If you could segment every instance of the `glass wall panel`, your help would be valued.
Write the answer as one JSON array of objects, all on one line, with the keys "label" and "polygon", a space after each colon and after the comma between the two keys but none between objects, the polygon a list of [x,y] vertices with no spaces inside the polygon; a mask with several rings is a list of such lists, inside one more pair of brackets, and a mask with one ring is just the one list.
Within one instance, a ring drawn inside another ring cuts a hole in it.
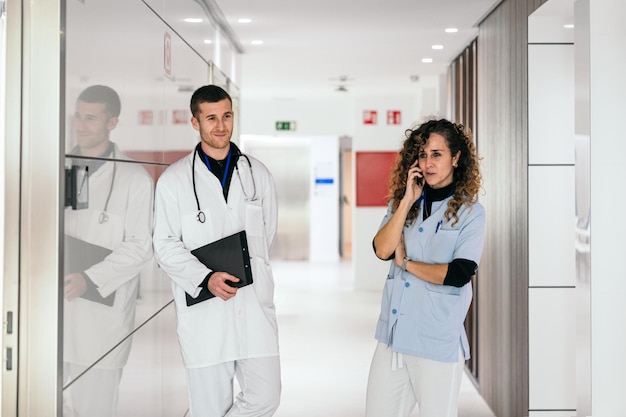
[{"label": "glass wall panel", "polygon": [[208,7],[204,1],[182,0],[145,0],[145,3],[151,8],[177,33],[187,42],[189,47],[195,51],[207,61],[214,61],[219,35],[209,16]]},{"label": "glass wall panel", "polygon": [[[67,7],[67,61],[66,80],[67,113],[70,117],[74,112],[75,101],[81,91],[90,85],[103,84],[111,87],[119,94],[122,104],[120,118],[115,130],[115,142],[127,155],[146,162],[162,163],[171,160],[168,151],[191,148],[196,143],[197,135],[190,123],[189,99],[194,89],[208,82],[208,62],[189,46],[187,39],[183,39],[140,0],[100,0],[82,3],[78,1],[69,1]],[[70,152],[74,144],[73,129],[69,129],[65,147]],[[170,2],[180,4],[195,3],[191,0],[179,0]]]},{"label": "glass wall panel", "polygon": [[[190,122],[189,100],[195,89],[210,82],[212,73],[218,74],[216,82],[232,92],[235,111],[238,115],[238,91],[225,74],[211,63],[217,46],[216,32],[200,2],[192,0],[147,1],[133,0],[68,0],[66,7],[65,139],[66,193],[64,253],[63,382],[64,416],[85,415],[92,417],[117,415],[150,416],[184,415],[187,408],[187,391],[184,368],[178,346],[170,280],[159,269],[153,256],[151,238],[154,188],[159,176],[169,164],[190,153],[199,139]],[[201,17],[202,22],[185,22],[185,18]]]},{"label": "glass wall panel", "polygon": [[[110,108],[115,108],[115,94],[112,89],[94,88],[87,90],[77,103],[73,126],[76,134],[76,143],[71,153],[85,156],[66,158],[66,203],[64,226],[63,384],[64,390],[64,415],[115,415],[119,383],[133,346],[133,331],[141,325],[136,316],[137,301],[142,297],[141,281],[154,281],[160,279],[155,272],[151,238],[154,183],[147,170],[140,164],[130,161],[108,137],[117,123],[117,117],[110,114]],[[164,291],[160,297],[148,297],[152,310],[159,308],[166,296]],[[106,102],[110,93],[113,104]]]}]

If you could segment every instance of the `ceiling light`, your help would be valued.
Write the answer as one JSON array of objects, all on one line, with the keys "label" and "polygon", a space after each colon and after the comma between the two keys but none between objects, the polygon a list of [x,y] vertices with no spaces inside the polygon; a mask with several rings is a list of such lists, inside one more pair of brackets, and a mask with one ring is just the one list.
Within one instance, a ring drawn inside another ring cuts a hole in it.
[{"label": "ceiling light", "polygon": [[199,18],[185,18],[184,21],[188,23],[201,23],[203,20]]},{"label": "ceiling light", "polygon": [[238,23],[250,23],[252,20],[248,18],[240,18],[239,20],[238,18]]},{"label": "ceiling light", "polygon": [[213,41],[209,39],[205,39],[203,42],[205,43],[203,44],[212,44]]},{"label": "ceiling light", "polygon": [[454,33],[458,32],[458,29],[456,28],[446,28],[445,31],[447,33]]},{"label": "ceiling light", "polygon": [[433,59],[431,58],[424,58],[420,61],[422,61],[422,63],[432,63],[433,61]]},{"label": "ceiling light", "polygon": [[432,49],[435,50],[440,50],[444,49],[443,45],[432,45]]},{"label": "ceiling light", "polygon": [[251,41],[251,44],[254,45],[262,45],[263,43],[263,41],[261,40],[255,40]]},{"label": "ceiling light", "polygon": [[567,29],[571,29],[574,28],[574,24],[565,24],[563,27]]}]

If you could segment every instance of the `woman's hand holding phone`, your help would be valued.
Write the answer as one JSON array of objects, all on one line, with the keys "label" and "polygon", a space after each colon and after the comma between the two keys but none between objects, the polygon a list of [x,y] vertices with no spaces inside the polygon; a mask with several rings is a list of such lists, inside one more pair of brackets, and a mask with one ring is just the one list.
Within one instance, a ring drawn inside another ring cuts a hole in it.
[{"label": "woman's hand holding phone", "polygon": [[417,159],[410,167],[408,173],[407,181],[407,185],[405,193],[405,197],[410,198],[412,202],[419,198],[422,193],[424,180],[422,172],[418,165]]}]

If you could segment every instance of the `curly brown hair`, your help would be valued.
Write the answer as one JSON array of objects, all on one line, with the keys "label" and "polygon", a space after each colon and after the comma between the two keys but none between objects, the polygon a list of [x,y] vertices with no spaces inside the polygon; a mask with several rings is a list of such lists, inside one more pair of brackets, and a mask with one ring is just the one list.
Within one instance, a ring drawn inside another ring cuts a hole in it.
[{"label": "curly brown hair", "polygon": [[[477,199],[477,195],[481,186],[482,178],[479,167],[479,161],[472,138],[472,131],[461,124],[451,122],[445,119],[426,121],[415,129],[407,129],[405,133],[406,137],[396,159],[396,166],[391,175],[389,189],[388,202],[392,200],[392,211],[396,211],[405,193],[408,170],[415,161],[432,133],[436,133],[444,137],[452,155],[460,151],[458,166],[454,169],[453,178],[455,185],[453,198],[449,201],[445,216],[447,220],[454,217],[453,225],[458,222],[458,210],[464,204],[472,205]],[[406,220],[407,225],[412,223],[417,217],[421,205],[417,201],[411,208]]]}]

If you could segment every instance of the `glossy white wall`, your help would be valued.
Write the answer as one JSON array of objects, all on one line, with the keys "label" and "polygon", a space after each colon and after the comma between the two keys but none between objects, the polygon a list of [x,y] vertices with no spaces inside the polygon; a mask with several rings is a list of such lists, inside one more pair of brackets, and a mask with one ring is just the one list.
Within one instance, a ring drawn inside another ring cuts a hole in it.
[{"label": "glossy white wall", "polygon": [[[623,353],[626,342],[626,332],[622,331],[626,314],[626,288],[624,284],[623,251],[623,226],[619,220],[622,207],[626,206],[626,194],[619,190],[622,176],[620,172],[626,152],[622,123],[626,106],[626,80],[623,70],[626,66],[626,50],[623,43],[626,38],[626,27],[620,17],[626,15],[626,3],[620,0],[577,0],[576,5],[576,23],[579,23],[579,4],[589,12],[580,16],[580,25],[584,30],[580,35],[588,40],[580,42],[588,45],[588,62],[578,62],[578,48],[576,65],[587,65],[589,77],[586,92],[589,98],[587,107],[581,102],[581,111],[588,111],[590,150],[589,154],[590,204],[591,209],[590,320],[591,407],[589,416],[622,416],[626,407],[626,378],[626,357]],[[583,52],[581,59],[586,59]]]},{"label": "glossy white wall", "polygon": [[528,75],[528,202],[529,265],[528,290],[528,353],[529,415],[534,417],[571,415],[576,409],[576,351],[571,348],[576,342],[575,254],[574,233],[575,208],[574,133],[574,59],[573,30],[562,27],[573,15],[573,3],[566,0],[550,0],[529,16]]}]

